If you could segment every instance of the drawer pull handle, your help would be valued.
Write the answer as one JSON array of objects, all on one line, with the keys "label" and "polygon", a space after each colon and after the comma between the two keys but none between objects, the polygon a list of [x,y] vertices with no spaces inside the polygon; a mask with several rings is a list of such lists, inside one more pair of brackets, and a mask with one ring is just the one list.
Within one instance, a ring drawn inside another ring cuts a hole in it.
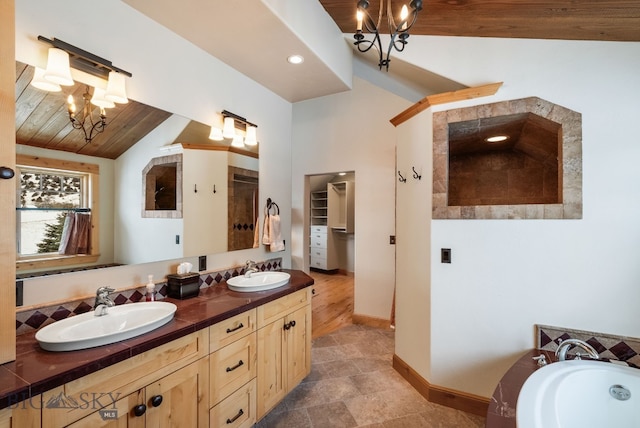
[{"label": "drawer pull handle", "polygon": [[133,410],[134,415],[137,417],[143,416],[145,413],[147,408],[145,404],[141,404],[136,406],[135,406]]},{"label": "drawer pull handle", "polygon": [[228,334],[238,330],[244,327],[242,323],[239,324],[239,325],[233,328],[227,328],[226,333]]},{"label": "drawer pull handle", "polygon": [[156,395],[151,398],[151,403],[153,407],[159,407],[161,404],[163,400],[163,396],[161,395]]},{"label": "drawer pull handle", "polygon": [[239,361],[236,365],[232,367],[228,367],[226,368],[226,372],[230,372],[240,367],[244,364],[242,360],[239,360]]},{"label": "drawer pull handle", "polygon": [[227,424],[231,424],[235,422],[238,418],[242,416],[244,413],[242,409],[240,409],[238,413],[232,418],[228,418],[226,422]]},{"label": "drawer pull handle", "polygon": [[284,325],[284,330],[288,330],[296,325],[296,321],[294,320],[292,320],[292,321]]}]

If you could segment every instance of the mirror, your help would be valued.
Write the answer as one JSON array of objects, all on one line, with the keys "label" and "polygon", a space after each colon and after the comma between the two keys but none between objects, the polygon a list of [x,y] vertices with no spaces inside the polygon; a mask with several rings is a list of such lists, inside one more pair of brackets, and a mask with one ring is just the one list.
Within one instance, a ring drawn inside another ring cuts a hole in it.
[{"label": "mirror", "polygon": [[[209,126],[132,100],[107,111],[107,127],[90,142],[85,141],[82,131],[71,128],[65,98],[70,94],[81,100],[87,86],[78,82],[58,93],[41,91],[29,85],[35,69],[31,66],[16,62],[16,152],[33,157],[58,159],[99,165],[99,215],[99,259],[94,264],[98,266],[144,263],[251,248],[254,244],[254,233],[257,229],[259,160],[257,147],[233,148],[228,139],[217,143],[209,139]],[[174,185],[173,203],[155,199],[160,205],[153,210],[144,210],[149,199],[143,170],[156,159],[171,158],[172,169],[159,164],[153,174],[156,180],[152,185],[157,196]],[[173,213],[163,218],[154,215],[145,216],[142,212]],[[58,271],[69,266],[57,265],[45,269]],[[175,198],[179,187],[184,197]],[[157,186],[168,178],[166,185]],[[182,209],[185,215],[175,215]],[[26,271],[18,270],[20,277]]]}]

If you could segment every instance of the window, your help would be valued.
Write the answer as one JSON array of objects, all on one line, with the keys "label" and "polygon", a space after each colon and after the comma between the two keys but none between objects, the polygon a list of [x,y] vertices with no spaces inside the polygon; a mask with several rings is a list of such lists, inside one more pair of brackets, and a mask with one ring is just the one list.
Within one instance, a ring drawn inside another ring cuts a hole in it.
[{"label": "window", "polygon": [[16,239],[17,269],[22,270],[65,266],[95,262],[98,258],[97,199],[98,165],[51,159],[22,155],[17,155],[17,166]]}]

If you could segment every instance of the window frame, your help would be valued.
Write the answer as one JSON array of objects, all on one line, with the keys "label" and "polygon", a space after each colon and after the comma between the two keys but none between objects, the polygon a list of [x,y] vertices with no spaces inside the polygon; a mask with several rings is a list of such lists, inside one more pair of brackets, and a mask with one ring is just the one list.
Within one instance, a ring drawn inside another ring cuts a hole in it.
[{"label": "window frame", "polygon": [[[98,262],[99,255],[99,165],[82,162],[39,157],[30,155],[16,154],[16,165],[17,175],[20,175],[20,168],[39,169],[61,172],[88,174],[88,181],[86,191],[82,198],[86,203],[86,207],[91,209],[91,241],[89,253],[79,255],[41,254],[21,256],[16,252],[16,271],[21,272],[39,269],[56,268],[61,268]],[[16,198],[19,191],[20,183],[17,179]]]}]

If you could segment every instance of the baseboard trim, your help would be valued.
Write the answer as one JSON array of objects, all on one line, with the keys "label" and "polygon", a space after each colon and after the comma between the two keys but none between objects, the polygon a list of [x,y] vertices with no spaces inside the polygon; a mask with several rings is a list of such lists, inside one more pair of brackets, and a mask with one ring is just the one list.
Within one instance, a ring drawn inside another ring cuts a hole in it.
[{"label": "baseboard trim", "polygon": [[390,320],[362,315],[353,313],[352,320],[353,324],[365,325],[371,327],[383,329],[387,329],[387,330],[391,329],[391,325]]},{"label": "baseboard trim", "polygon": [[431,402],[473,414],[486,417],[490,400],[487,398],[431,384],[414,370],[409,365],[396,355],[394,353],[393,358],[393,368],[404,378],[424,397]]},{"label": "baseboard trim", "polygon": [[354,272],[345,270],[346,269],[338,269],[338,274],[343,275],[354,278]]}]

